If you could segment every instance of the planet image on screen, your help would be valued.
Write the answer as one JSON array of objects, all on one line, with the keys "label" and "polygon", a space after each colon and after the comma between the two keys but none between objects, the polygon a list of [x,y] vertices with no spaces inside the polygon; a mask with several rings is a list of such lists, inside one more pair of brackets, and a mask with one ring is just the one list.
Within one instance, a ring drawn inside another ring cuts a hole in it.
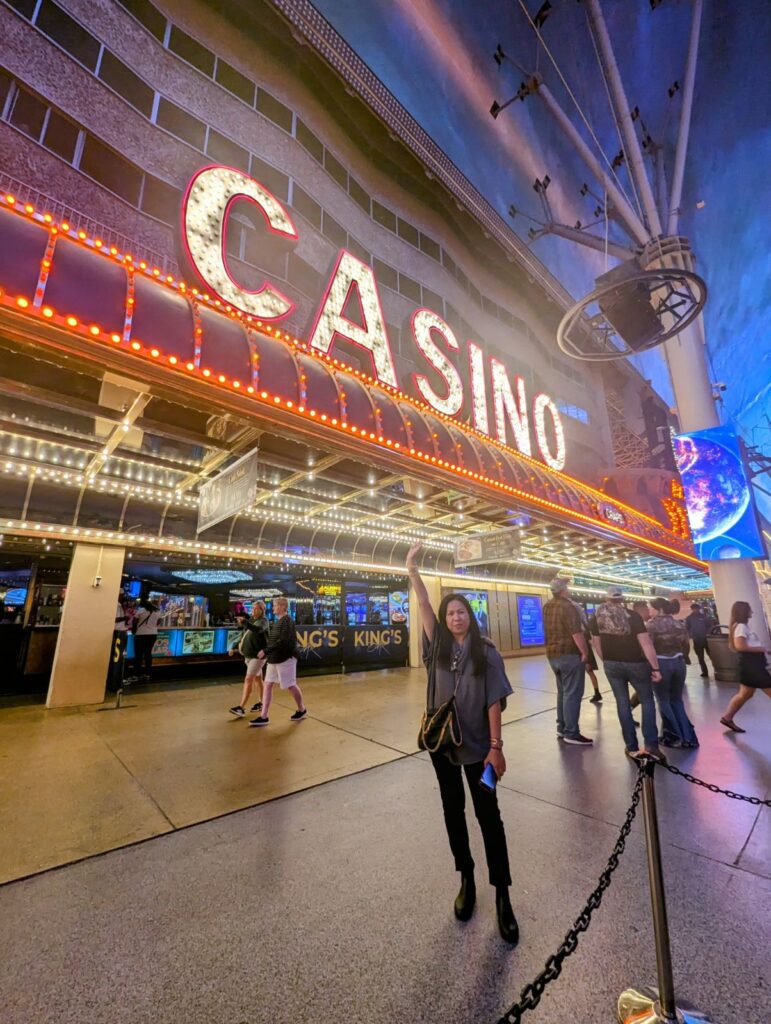
[{"label": "planet image on screen", "polygon": [[699,544],[725,534],[741,519],[749,504],[750,497],[741,462],[736,454],[713,440],[684,435],[675,439],[675,456],[684,490],[688,514],[695,541]]}]

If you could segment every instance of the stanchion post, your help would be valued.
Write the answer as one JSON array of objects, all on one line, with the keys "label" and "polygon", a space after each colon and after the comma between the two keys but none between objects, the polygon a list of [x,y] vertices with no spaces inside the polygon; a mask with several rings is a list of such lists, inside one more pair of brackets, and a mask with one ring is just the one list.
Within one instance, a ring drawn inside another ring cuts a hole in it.
[{"label": "stanchion post", "polygon": [[642,802],[647,861],[657,965],[658,989],[626,989],[619,998],[617,1012],[618,1024],[686,1024],[710,1021],[707,1017],[695,1008],[682,1003],[678,1006],[675,995],[663,872],[655,792],[654,776],[656,761],[651,757],[644,759],[640,769],[643,773]]}]

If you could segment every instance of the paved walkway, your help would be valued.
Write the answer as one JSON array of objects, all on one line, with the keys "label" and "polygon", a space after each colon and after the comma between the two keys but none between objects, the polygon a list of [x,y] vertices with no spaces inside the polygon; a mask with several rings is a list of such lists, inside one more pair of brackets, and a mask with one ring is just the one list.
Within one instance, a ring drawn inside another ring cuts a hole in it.
[{"label": "paved walkway", "polygon": [[[282,1021],[347,1022],[494,1021],[554,950],[603,869],[629,801],[635,769],[625,760],[612,700],[584,707],[582,725],[598,742],[593,750],[566,747],[554,740],[554,687],[542,661],[522,658],[508,663],[515,689],[504,731],[509,771],[499,791],[512,854],[513,900],[522,926],[522,944],[512,953],[497,936],[490,890],[481,886],[479,909],[468,926],[458,926],[450,911],[456,882],[444,835],[433,772],[423,756],[412,753],[423,684],[417,671],[308,681],[311,720],[292,727],[283,703],[268,730],[250,730],[224,713],[235,698],[236,684],[139,695],[136,708],[115,713],[0,710],[0,862],[6,879],[82,856],[84,861],[0,888],[0,1002],[3,1024],[140,1024],[252,1024]],[[771,812],[708,793],[662,772],[657,777],[676,974],[682,991],[724,1024],[768,1024],[771,929]],[[531,1020],[612,1021],[616,994],[628,984],[652,980],[654,969],[641,825],[637,822],[618,873],[589,932]],[[723,786],[768,797],[771,792],[771,703],[760,694],[744,711],[747,736],[725,736],[716,720],[731,688],[690,678],[690,706],[703,746],[696,752],[673,752],[672,761]],[[164,832],[161,837],[99,856],[88,855]],[[476,828],[471,827],[482,882],[484,859]],[[215,814],[228,815],[193,827],[183,827]]]}]

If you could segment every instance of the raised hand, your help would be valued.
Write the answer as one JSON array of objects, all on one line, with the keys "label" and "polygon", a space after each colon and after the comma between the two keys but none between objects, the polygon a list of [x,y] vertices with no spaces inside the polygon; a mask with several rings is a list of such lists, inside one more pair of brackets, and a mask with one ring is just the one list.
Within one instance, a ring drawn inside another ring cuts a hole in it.
[{"label": "raised hand", "polygon": [[416,544],[411,547],[407,554],[406,563],[408,569],[412,569],[417,568],[417,556],[422,549],[422,544]]}]

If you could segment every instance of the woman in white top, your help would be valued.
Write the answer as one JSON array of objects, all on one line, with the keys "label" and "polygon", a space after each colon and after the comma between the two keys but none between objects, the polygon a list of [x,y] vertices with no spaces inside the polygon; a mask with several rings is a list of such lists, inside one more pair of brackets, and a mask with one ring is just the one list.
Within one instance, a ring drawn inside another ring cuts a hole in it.
[{"label": "woman in white top", "polygon": [[745,733],[744,729],[734,723],[734,716],[748,700],[753,697],[757,689],[761,689],[767,696],[771,698],[771,677],[766,660],[767,651],[760,643],[758,636],[749,626],[749,620],[754,612],[748,602],[738,601],[732,605],[729,638],[730,648],[737,652],[739,657],[739,677],[740,685],[738,693],[733,697],[720,721],[727,728],[738,733]]},{"label": "woman in white top", "polygon": [[134,669],[136,676],[145,682],[149,682],[151,678],[152,666],[152,654],[158,631],[158,625],[160,614],[156,606],[147,599],[142,600],[133,624],[134,634]]}]

